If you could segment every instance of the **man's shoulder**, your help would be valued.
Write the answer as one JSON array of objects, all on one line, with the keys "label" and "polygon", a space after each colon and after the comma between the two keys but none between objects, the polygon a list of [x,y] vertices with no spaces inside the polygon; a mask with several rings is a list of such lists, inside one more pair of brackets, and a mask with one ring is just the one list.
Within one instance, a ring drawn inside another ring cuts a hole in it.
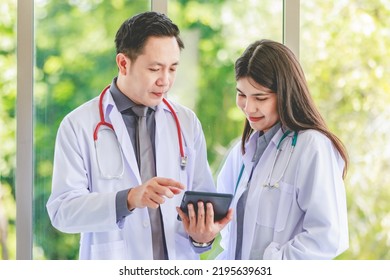
[{"label": "man's shoulder", "polygon": [[79,116],[84,114],[87,112],[93,112],[95,109],[97,113],[98,112],[99,112],[98,104],[98,100],[97,98],[93,98],[93,99],[87,101],[81,104],[75,108],[66,115],[66,118],[80,117]]},{"label": "man's shoulder", "polygon": [[98,100],[98,98],[94,98],[90,100],[89,100],[75,108],[66,115],[65,116],[61,122],[61,126],[64,126],[66,122],[68,125],[75,126],[82,126],[82,124],[85,124],[89,122],[87,121],[95,122],[99,115]]},{"label": "man's shoulder", "polygon": [[166,99],[170,104],[172,107],[178,110],[188,111],[194,113],[193,110],[186,106],[182,104],[175,100],[171,99]]},{"label": "man's shoulder", "polygon": [[188,107],[173,100],[169,99],[168,101],[178,116],[179,117],[181,118],[186,117],[193,119],[197,119],[196,113],[191,109]]}]

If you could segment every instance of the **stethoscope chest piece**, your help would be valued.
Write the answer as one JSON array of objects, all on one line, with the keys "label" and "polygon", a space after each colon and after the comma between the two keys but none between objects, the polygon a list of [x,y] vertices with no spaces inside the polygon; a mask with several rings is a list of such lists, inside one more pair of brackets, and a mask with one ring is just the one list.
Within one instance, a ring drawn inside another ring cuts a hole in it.
[{"label": "stethoscope chest piece", "polygon": [[188,158],[185,154],[184,156],[181,156],[180,159],[180,165],[182,170],[184,170],[187,165]]},{"label": "stethoscope chest piece", "polygon": [[266,188],[271,188],[269,189],[274,188],[279,188],[279,182],[275,182],[275,183],[271,185],[270,182],[265,184],[262,186]]}]

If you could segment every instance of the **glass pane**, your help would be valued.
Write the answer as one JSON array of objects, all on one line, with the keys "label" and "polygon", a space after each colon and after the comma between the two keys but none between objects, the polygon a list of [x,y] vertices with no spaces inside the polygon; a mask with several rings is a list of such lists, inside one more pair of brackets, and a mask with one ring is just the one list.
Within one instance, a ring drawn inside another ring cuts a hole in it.
[{"label": "glass pane", "polygon": [[185,46],[182,56],[178,73],[175,84],[170,93],[172,97],[193,109],[197,114],[203,126],[208,147],[209,162],[215,174],[231,144],[241,133],[244,117],[235,104],[235,92],[234,62],[247,46],[255,40],[266,38],[281,42],[283,31],[283,1],[228,0],[198,1],[185,1],[169,0],[168,5],[168,14],[181,30]]},{"label": "glass pane", "polygon": [[97,95],[116,76],[115,51],[114,39],[117,30],[122,22],[130,16],[137,13],[151,9],[150,0],[111,0],[70,0],[66,1],[46,0],[35,0],[35,7],[36,61],[34,95],[35,115],[35,128],[34,132],[35,142],[34,221],[34,242],[33,259],[78,259],[79,235],[63,234],[53,228],[50,223],[46,210],[46,204],[51,188],[52,163],[55,138],[58,126],[64,116],[79,105]]},{"label": "glass pane", "polygon": [[[227,0],[200,1],[170,0],[168,4],[168,15],[180,28],[185,46],[182,55],[179,69],[175,84],[170,93],[173,98],[193,109],[197,114],[202,124],[207,143],[209,163],[215,176],[233,142],[241,135],[245,118],[235,104],[236,86],[234,71],[234,65],[235,61],[248,45],[254,41],[265,38],[281,42],[283,31],[283,1]],[[220,251],[217,240],[212,250],[202,255],[202,259],[213,259]]]},{"label": "glass pane", "polygon": [[346,181],[347,190],[350,240],[350,249],[340,256],[341,259],[390,259],[390,175],[389,171],[390,153],[390,106],[389,84],[390,78],[390,58],[389,54],[390,38],[389,28],[390,24],[390,1],[355,1],[351,0],[337,1],[318,1],[301,1],[301,58],[312,93],[329,126],[344,142],[349,152],[350,160],[349,172]]},{"label": "glass pane", "polygon": [[0,84],[0,167],[0,260],[12,259],[16,259],[16,237],[15,222],[16,214],[15,191],[15,180],[14,176],[15,172],[16,156],[16,121],[15,117],[16,93],[16,30],[14,27],[16,24],[16,1],[12,0],[2,0],[0,7]]}]

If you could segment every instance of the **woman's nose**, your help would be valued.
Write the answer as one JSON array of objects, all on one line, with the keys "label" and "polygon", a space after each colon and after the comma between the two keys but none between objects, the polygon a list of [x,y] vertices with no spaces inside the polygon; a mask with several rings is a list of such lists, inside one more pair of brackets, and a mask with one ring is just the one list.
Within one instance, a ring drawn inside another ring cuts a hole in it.
[{"label": "woman's nose", "polygon": [[247,101],[246,99],[244,110],[248,113],[252,113],[256,111],[257,109],[255,104],[256,103],[252,101],[251,98],[247,98]]}]

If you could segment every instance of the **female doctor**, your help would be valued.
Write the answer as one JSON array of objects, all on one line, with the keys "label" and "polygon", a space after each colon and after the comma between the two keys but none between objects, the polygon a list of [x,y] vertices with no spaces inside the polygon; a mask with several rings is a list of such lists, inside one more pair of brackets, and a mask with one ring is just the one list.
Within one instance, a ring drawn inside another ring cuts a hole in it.
[{"label": "female doctor", "polygon": [[343,180],[346,174],[347,152],[339,139],[330,132],[315,105],[310,94],[303,72],[294,54],[282,44],[268,40],[261,40],[251,44],[237,60],[235,66],[237,86],[236,104],[246,116],[245,125],[241,141],[234,146],[228,156],[218,177],[217,185],[219,192],[234,193],[233,207],[236,211],[232,222],[222,230],[222,246],[224,250],[218,258],[223,259],[333,259],[349,247],[346,196]]},{"label": "female doctor", "polygon": [[[47,203],[47,210],[54,227],[66,233],[81,233],[79,259],[199,259],[199,254],[209,249],[215,236],[229,219],[214,224],[210,217],[191,221],[188,229],[178,220],[176,207],[180,205],[184,190],[214,191],[214,184],[207,160],[205,141],[200,122],[192,111],[176,103],[163,98],[171,87],[174,81],[183,44],[179,36],[179,29],[165,15],[153,12],[145,12],[126,20],[118,30],[116,37],[118,75],[99,96],[77,108],[65,117],[59,128],[56,142],[51,196]],[[133,109],[139,107],[146,109],[151,113],[146,118],[150,131],[150,142],[154,143],[152,157],[144,157],[140,151],[140,141],[147,142],[147,136],[139,141],[134,140],[136,116]],[[139,166],[154,161],[155,173],[146,180],[142,179]],[[204,213],[199,210],[198,216],[205,217]]]}]

